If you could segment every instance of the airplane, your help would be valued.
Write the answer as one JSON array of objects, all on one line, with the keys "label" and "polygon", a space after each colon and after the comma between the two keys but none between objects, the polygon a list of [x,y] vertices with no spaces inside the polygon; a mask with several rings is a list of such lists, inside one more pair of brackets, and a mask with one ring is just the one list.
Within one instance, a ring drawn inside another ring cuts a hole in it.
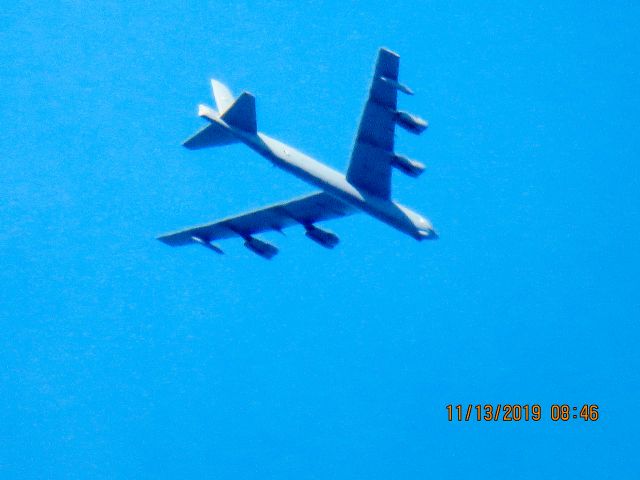
[{"label": "airplane", "polygon": [[363,212],[418,240],[431,240],[439,238],[430,221],[417,213],[391,199],[391,178],[393,167],[412,177],[418,177],[425,168],[423,164],[394,152],[395,124],[414,134],[420,134],[428,127],[427,122],[418,116],[397,109],[397,91],[413,96],[412,90],[398,81],[399,55],[383,47],[378,52],[374,75],[359,126],[346,175],[341,173],[293,148],[258,131],[256,121],[255,96],[245,91],[235,98],[227,87],[215,79],[210,80],[217,111],[207,105],[199,105],[197,114],[209,123],[182,143],[184,147],[193,150],[242,142],[277,166],[321,190],[304,196],[239,215],[159,236],[159,240],[170,246],[198,244],[220,254],[222,250],[214,241],[240,236],[248,249],[267,260],[279,253],[277,247],[254,236],[262,232],[282,230],[293,225],[303,225],[307,237],[326,248],[333,249],[339,242],[337,235],[316,225],[320,222]]}]

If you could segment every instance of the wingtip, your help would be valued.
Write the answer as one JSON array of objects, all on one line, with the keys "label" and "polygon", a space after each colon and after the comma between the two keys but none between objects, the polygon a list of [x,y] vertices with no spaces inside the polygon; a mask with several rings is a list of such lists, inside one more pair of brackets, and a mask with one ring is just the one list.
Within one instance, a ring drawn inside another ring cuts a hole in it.
[{"label": "wingtip", "polygon": [[399,58],[400,56],[399,54],[392,50],[386,47],[380,47],[379,52],[379,54],[389,54],[391,55]]}]

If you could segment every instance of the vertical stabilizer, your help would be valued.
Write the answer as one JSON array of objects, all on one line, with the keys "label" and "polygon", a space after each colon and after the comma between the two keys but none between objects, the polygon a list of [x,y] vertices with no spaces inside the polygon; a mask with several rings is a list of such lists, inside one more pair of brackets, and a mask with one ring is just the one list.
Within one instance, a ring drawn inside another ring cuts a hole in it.
[{"label": "vertical stabilizer", "polygon": [[214,79],[211,79],[212,94],[215,100],[218,111],[221,115],[225,113],[233,103],[235,99],[234,99],[233,95],[228,87],[222,83]]}]

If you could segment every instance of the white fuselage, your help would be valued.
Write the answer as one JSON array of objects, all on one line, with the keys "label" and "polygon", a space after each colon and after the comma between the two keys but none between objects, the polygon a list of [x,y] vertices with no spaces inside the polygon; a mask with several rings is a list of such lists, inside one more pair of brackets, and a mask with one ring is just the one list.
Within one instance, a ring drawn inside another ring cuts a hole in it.
[{"label": "white fuselage", "polygon": [[369,214],[387,224],[419,240],[437,238],[437,234],[428,220],[417,213],[389,199],[385,199],[358,189],[347,181],[346,177],[341,173],[289,146],[262,133],[253,134],[245,132],[228,125],[221,118],[208,118],[224,126],[240,140],[254,150],[269,160],[276,166],[317,187],[353,207]]}]

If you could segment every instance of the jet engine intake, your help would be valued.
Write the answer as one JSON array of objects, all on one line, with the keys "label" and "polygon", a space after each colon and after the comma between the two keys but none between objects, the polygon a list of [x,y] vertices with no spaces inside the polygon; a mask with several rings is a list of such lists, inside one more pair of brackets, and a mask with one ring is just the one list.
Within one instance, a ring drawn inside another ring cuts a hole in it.
[{"label": "jet engine intake", "polygon": [[406,130],[416,135],[421,133],[428,127],[428,123],[423,119],[417,116],[404,111],[396,111],[396,120],[397,124]]},{"label": "jet engine intake", "polygon": [[401,155],[393,155],[391,162],[392,166],[393,166],[409,176],[415,178],[422,174],[425,168],[424,164],[420,162],[406,157]]},{"label": "jet engine intake", "polygon": [[305,235],[312,240],[322,246],[326,248],[331,249],[335,247],[339,242],[339,238],[334,233],[319,228],[315,226],[311,225],[306,227]]},{"label": "jet engine intake", "polygon": [[270,259],[278,253],[278,249],[273,245],[266,242],[258,239],[254,237],[249,237],[245,239],[244,246],[253,252],[262,257],[266,259]]}]

